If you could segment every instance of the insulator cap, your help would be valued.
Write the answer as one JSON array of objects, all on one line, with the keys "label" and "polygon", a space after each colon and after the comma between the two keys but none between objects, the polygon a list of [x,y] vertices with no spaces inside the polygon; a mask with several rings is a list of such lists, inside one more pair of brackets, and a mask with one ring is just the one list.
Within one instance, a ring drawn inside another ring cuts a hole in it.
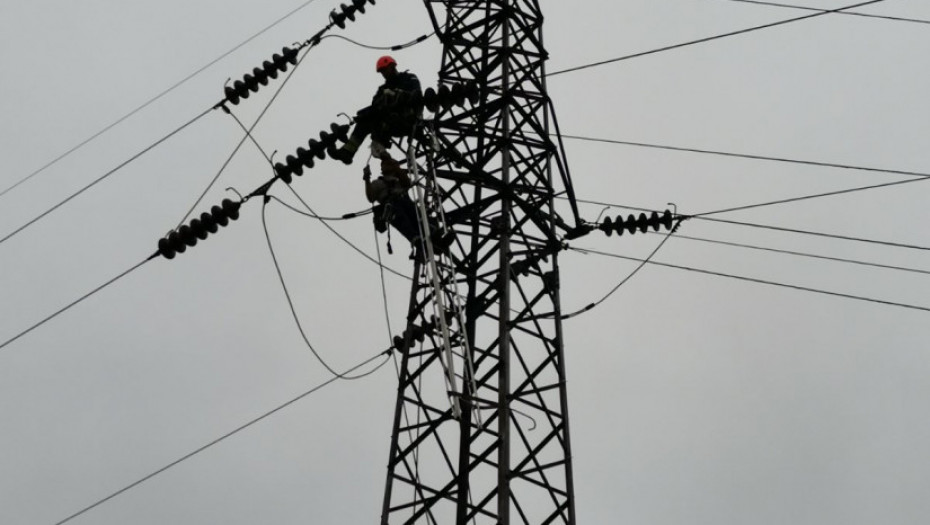
[{"label": "insulator cap", "polygon": [[317,158],[322,160],[326,158],[326,145],[321,143],[315,139],[309,139],[308,144],[308,148],[311,153]]},{"label": "insulator cap", "polygon": [[187,246],[182,239],[178,231],[176,230],[169,233],[167,237],[168,242],[171,248],[178,253],[183,253],[187,250]]},{"label": "insulator cap", "polygon": [[176,252],[171,246],[168,238],[161,238],[158,242],[158,253],[167,259],[172,259],[176,256]]},{"label": "insulator cap", "polygon": [[308,169],[312,169],[315,163],[314,160],[314,156],[313,152],[305,148],[301,147],[297,149],[296,154],[302,165]]},{"label": "insulator cap", "polygon": [[277,66],[273,62],[265,60],[262,65],[263,70],[269,78],[273,79],[277,79],[278,73]]},{"label": "insulator cap", "polygon": [[190,223],[190,227],[193,233],[197,238],[201,240],[205,240],[209,234],[209,233],[199,218],[194,218]]},{"label": "insulator cap", "polygon": [[261,68],[255,67],[257,68],[253,68],[252,74],[259,83],[264,86],[268,85],[269,81],[269,74]]},{"label": "insulator cap", "polygon": [[241,206],[241,202],[235,201],[228,199],[224,199],[221,203],[223,210],[230,219],[234,221],[239,218],[239,210]]},{"label": "insulator cap", "polygon": [[465,85],[458,83],[460,84],[454,84],[451,89],[451,103],[459,107],[463,107],[465,103]]},{"label": "insulator cap", "polygon": [[480,98],[480,94],[477,82],[473,80],[471,80],[466,83],[465,95],[470,104],[474,105],[478,102]]},{"label": "insulator cap", "polygon": [[231,86],[227,85],[224,89],[225,97],[228,101],[234,105],[238,105],[240,98],[235,89]]},{"label": "insulator cap", "polygon": [[438,90],[437,95],[439,103],[444,109],[448,109],[452,105],[451,100],[451,92],[450,88],[446,85],[441,85]]},{"label": "insulator cap", "polygon": [[303,166],[300,160],[296,156],[292,155],[288,155],[286,158],[286,162],[287,166],[292,173],[298,176],[303,175]]},{"label": "insulator cap", "polygon": [[433,113],[437,112],[439,108],[439,101],[437,95],[436,90],[431,87],[426,89],[423,95],[423,103],[427,110]]},{"label": "insulator cap", "polygon": [[237,80],[233,85],[234,90],[238,94],[241,99],[247,99],[250,95],[250,91],[247,85],[241,80]]},{"label": "insulator cap", "polygon": [[219,226],[224,227],[229,223],[229,219],[226,214],[222,207],[215,205],[211,209],[211,213],[214,220]]},{"label": "insulator cap", "polygon": [[331,123],[330,128],[333,134],[339,141],[344,142],[348,142],[348,133],[350,129],[350,125],[346,124],[340,125],[336,123]]},{"label": "insulator cap", "polygon": [[196,245],[198,240],[196,235],[192,229],[190,225],[185,224],[181,226],[178,230],[178,235],[182,242],[188,246],[193,247]]},{"label": "insulator cap", "polygon": [[352,5],[348,5],[344,4],[340,4],[340,9],[347,19],[353,22],[355,21],[355,16],[356,8]]}]

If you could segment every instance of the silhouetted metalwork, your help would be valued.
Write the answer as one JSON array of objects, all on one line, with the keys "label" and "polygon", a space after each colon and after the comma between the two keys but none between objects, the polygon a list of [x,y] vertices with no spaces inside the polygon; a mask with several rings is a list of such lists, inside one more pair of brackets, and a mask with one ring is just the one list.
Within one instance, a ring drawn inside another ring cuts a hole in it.
[{"label": "silhouetted metalwork", "polygon": [[[544,80],[543,17],[537,1],[497,1],[425,0],[425,4],[443,47],[439,89],[424,94],[426,110],[439,112],[417,133],[410,156],[428,191],[418,195],[422,213],[454,229],[457,237],[449,254],[415,262],[416,277],[410,295],[407,336],[397,341],[402,357],[381,523],[420,523],[445,524],[574,523],[575,518],[562,329],[560,318],[558,253],[564,248],[563,237],[580,226],[572,201],[573,224],[569,224],[556,213],[554,196],[573,193],[568,175],[553,178],[553,165],[563,166],[558,149],[549,138],[550,107]],[[477,102],[469,105],[443,103],[465,99]]]}]

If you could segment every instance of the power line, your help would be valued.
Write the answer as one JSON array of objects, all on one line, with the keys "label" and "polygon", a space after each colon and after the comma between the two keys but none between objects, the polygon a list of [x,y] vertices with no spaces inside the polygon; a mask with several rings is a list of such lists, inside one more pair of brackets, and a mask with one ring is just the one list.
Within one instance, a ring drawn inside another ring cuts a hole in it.
[{"label": "power line", "polygon": [[648,143],[627,141],[592,137],[573,135],[561,135],[565,138],[576,140],[665,150],[713,155],[728,157],[770,161],[822,167],[826,167],[871,172],[892,174],[923,178],[930,177],[930,173],[882,168],[877,168],[846,164],[796,159],[789,158],[730,152]]},{"label": "power line", "polygon": [[878,3],[885,0],[872,0],[832,10],[819,11],[813,14],[807,15],[730,32],[646,51],[569,68],[546,74],[548,77],[590,68],[667,51],[724,38],[748,33],[826,15]]},{"label": "power line", "polygon": [[[756,228],[828,238],[866,243],[901,248],[914,249],[924,251],[930,251],[930,247],[922,246],[911,244],[886,241],[834,234],[755,223],[700,216],[695,216],[694,219],[699,220]],[[606,202],[582,199],[577,199],[578,202],[595,205],[619,208],[645,212],[660,211],[654,209],[637,207]]]},{"label": "power line", "polygon": [[156,253],[130,268],[74,301],[8,340],[0,344],[0,350],[22,337],[43,325],[59,315],[120,279],[126,276],[153,259],[159,255]]},{"label": "power line", "polygon": [[337,38],[348,42],[362,48],[373,50],[379,50],[396,51],[411,47],[420,43],[435,35],[435,30],[434,32],[420,36],[403,44],[384,46],[378,46],[365,44],[341,35],[328,35],[321,38],[321,40],[329,38]]},{"label": "power line", "polygon": [[[870,267],[930,275],[930,270],[905,267],[875,263],[852,259],[842,258],[774,248],[743,243],[739,243],[678,234],[675,234],[677,238],[713,244],[742,248],[794,256],[824,260],[858,265]],[[660,234],[656,232],[649,232],[659,236]]]},{"label": "power line", "polygon": [[[913,178],[872,185],[820,193],[728,208],[690,215],[694,218],[751,226],[823,236],[902,247],[925,250],[929,248],[906,244],[894,243],[798,230],[793,230],[733,221],[725,221],[717,219],[708,219],[707,215],[713,215],[819,198],[893,186],[929,180],[930,174],[919,172],[876,168],[830,163],[735,153],[643,143],[567,135],[562,135],[566,138],[589,141],[679,151],[720,155],[725,156],[793,163],[809,165],[905,175]],[[611,206],[611,204],[592,201],[579,200],[578,202]],[[649,211],[639,208],[617,205],[618,207]]]},{"label": "power line", "polygon": [[[872,14],[857,12],[842,11],[834,14],[863,17],[889,20],[894,21],[908,22],[924,24],[930,24],[930,20],[917,19],[911,18]],[[825,11],[821,9],[812,7],[755,0],[730,0],[728,1],[766,6],[786,8],[811,11]]]},{"label": "power line", "polygon": [[[819,289],[782,283],[760,279],[695,268],[691,267],[653,261],[647,261],[648,264],[711,275],[730,278],[758,284],[763,284],[838,297],[874,303],[889,306],[893,306],[928,312],[930,312],[930,308],[926,307],[890,301]],[[580,252],[643,263],[644,259],[637,258],[593,250],[572,247],[571,249]]]},{"label": "power line", "polygon": [[97,138],[176,89],[191,79],[244,46],[304,8],[317,0],[309,0],[299,6],[226,52],[206,64],[129,112],[46,164],[32,172],[1,192],[0,197],[62,160]]},{"label": "power line", "polygon": [[304,342],[311,352],[325,369],[338,379],[351,380],[359,379],[366,376],[350,376],[341,374],[333,369],[322,357],[310,342],[303,327],[298,315],[286,283],[271,240],[267,224],[266,210],[269,198],[263,200],[261,217],[263,229],[270,254],[287,302],[298,330]]},{"label": "power line", "polygon": [[26,223],[4,237],[0,241],[0,245],[53,212],[68,202],[75,198],[145,154],[194,123],[199,120],[214,109],[210,108],[179,127],[136,154],[98,178],[36,217]]},{"label": "power line", "polygon": [[[321,219],[302,197],[289,185],[287,186],[301,203],[310,213],[299,213],[304,216],[315,218],[333,234],[355,251],[371,262],[397,276],[410,281],[411,277],[389,267],[379,262],[363,250],[350,241],[331,226],[325,220]],[[281,202],[278,198],[274,200]],[[293,209],[289,206],[286,207]]]},{"label": "power line", "polygon": [[[303,399],[339,379],[337,375],[267,412],[257,417],[216,439],[187,454],[163,467],[145,476],[134,482],[56,523],[56,525],[62,525],[132,489],[223,441]],[[393,350],[388,349],[345,371],[342,375],[349,374],[367,365],[381,356],[389,356]],[[390,359],[385,359],[385,361],[372,370],[358,377],[365,377],[378,371]]]},{"label": "power line", "polygon": [[567,320],[587,312],[593,309],[603,303],[617,291],[621,287],[634,277],[646,264],[650,262],[675,232],[675,228],[666,234],[662,240],[645,259],[644,258],[636,268],[616,285],[605,295],[600,299],[572,313],[561,316],[561,320]]},{"label": "power line", "polygon": [[705,217],[709,215],[713,215],[769,206],[790,203],[836,195],[847,194],[862,191],[887,187],[910,183],[925,181],[930,179],[930,176],[918,179],[908,179],[873,185],[821,193],[777,200],[754,204],[737,206],[693,215],[692,217]]}]

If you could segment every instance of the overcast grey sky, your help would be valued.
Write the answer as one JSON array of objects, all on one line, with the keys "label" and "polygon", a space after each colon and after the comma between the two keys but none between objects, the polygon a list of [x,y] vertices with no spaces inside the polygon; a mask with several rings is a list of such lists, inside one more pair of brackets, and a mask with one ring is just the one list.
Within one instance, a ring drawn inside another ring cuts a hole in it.
[{"label": "overcast grey sky", "polygon": [[[578,519],[581,523],[680,524],[922,524],[930,521],[929,316],[924,311],[648,265],[602,306],[564,324]],[[52,524],[149,474],[329,378],[299,337],[270,260],[258,207],[246,206],[240,220],[173,261],[155,260],[0,352],[0,523]],[[930,24],[829,14],[815,19],[553,77],[548,82],[564,134],[928,173]],[[0,4],[0,116],[0,188],[8,187],[302,4],[299,0],[48,1]],[[379,519],[397,381],[391,364],[361,382],[337,382],[72,521],[84,524],[373,523]],[[153,253],[158,238],[176,225],[234,148],[242,133],[232,119],[216,111],[0,246],[0,341],[7,339]],[[924,274],[673,238],[656,255],[657,262],[930,308],[928,181],[725,214],[717,218],[913,245],[903,248],[697,220],[684,223],[682,235],[910,268]],[[906,176],[568,140],[567,152],[579,198],[656,209],[672,201],[686,214],[900,180]],[[336,2],[316,1],[67,158],[0,198],[0,237],[10,232],[219,101],[226,79],[236,79],[288,44],[304,40],[321,28]],[[270,205],[267,225],[313,346],[335,367],[346,369],[388,346],[378,269],[316,222]],[[802,11],[716,0],[546,2],[546,36],[551,72],[798,16]],[[265,149],[288,154],[333,121],[367,103],[379,80],[372,67],[380,53],[328,38],[302,63],[254,134]],[[424,5],[410,0],[381,0],[341,34],[371,45],[392,45],[431,32]],[[564,309],[572,310],[594,301],[636,268],[635,262],[567,251],[561,260]],[[336,215],[366,207],[358,167],[326,162],[293,185],[318,213]],[[226,186],[249,191],[272,175],[257,149],[246,145],[197,211],[222,200]],[[598,233],[572,245],[633,257],[646,256],[662,238],[656,235],[606,238]],[[434,39],[394,56],[428,85],[435,84],[441,48]],[[916,0],[887,0],[859,12],[930,20],[930,4]],[[403,319],[408,282],[387,275],[388,308],[395,331]],[[367,218],[333,225],[372,256],[376,244]],[[235,109],[251,123],[281,80]],[[400,248],[385,263],[407,274],[412,266]],[[827,0],[798,3],[826,9],[848,4]],[[593,221],[604,207],[585,204],[582,214]]]}]

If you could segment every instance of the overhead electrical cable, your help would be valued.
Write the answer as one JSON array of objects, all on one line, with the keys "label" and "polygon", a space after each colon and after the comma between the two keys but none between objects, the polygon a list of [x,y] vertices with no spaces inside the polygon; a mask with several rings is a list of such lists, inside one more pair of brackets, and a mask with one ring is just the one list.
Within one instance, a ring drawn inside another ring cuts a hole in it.
[{"label": "overhead electrical cable", "polygon": [[332,222],[349,220],[373,213],[373,208],[370,207],[356,212],[348,213],[338,216],[321,216],[307,211],[301,210],[296,207],[273,195],[269,195],[269,198],[275,201],[284,207],[295,213],[306,217],[315,219],[326,222]]},{"label": "overhead electrical cable", "polygon": [[278,277],[293,318],[300,334],[304,342],[322,366],[336,378],[346,380],[354,380],[363,378],[367,374],[356,376],[352,376],[341,374],[331,367],[322,357],[310,342],[308,338],[298,315],[273,246],[267,224],[267,219],[266,212],[268,199],[264,199],[262,207],[261,218],[268,248]]},{"label": "overhead electrical cable", "polygon": [[421,36],[402,44],[387,46],[379,46],[364,44],[341,35],[326,35],[320,39],[324,40],[328,38],[337,38],[348,42],[362,48],[374,50],[399,51],[411,47],[420,43],[435,35],[435,31]]},{"label": "overhead electrical cable", "polygon": [[[863,17],[915,23],[924,24],[930,24],[930,20],[917,19],[911,18],[866,13],[845,11],[840,11],[835,14]],[[824,11],[823,9],[814,7],[754,0],[729,0],[727,1],[773,7],[786,8],[811,11]]]},{"label": "overhead electrical cable", "polygon": [[[677,230],[677,227],[666,233],[661,241],[646,258],[642,260],[640,264],[630,273],[625,277],[606,294],[600,299],[572,313],[563,315],[559,319],[567,320],[587,312],[602,304],[624,285],[629,281],[652,260],[659,251]],[[550,316],[539,316],[542,317],[552,317]]]},{"label": "overhead electrical cable", "polygon": [[797,159],[720,151],[658,144],[617,140],[573,135],[562,134],[563,138],[575,140],[665,150],[722,156],[728,157],[788,163],[821,167],[837,168],[860,171],[901,175],[924,178],[930,177],[930,173],[861,166],[847,164]]},{"label": "overhead electrical cable", "polygon": [[[120,489],[56,523],[55,525],[62,525],[115,498],[193,457],[265,419],[309,396],[338,380],[340,378],[335,376],[322,383],[234,429],[157,470]],[[383,356],[387,357],[393,353],[391,349],[387,349],[345,371],[341,375],[350,374]],[[382,368],[390,360],[387,358],[375,368],[358,376],[361,377],[370,376]]]},{"label": "overhead electrical cable", "polygon": [[327,221],[319,219],[319,217],[316,213],[298,193],[292,188],[288,186],[296,197],[310,213],[302,215],[315,218],[320,221],[322,225],[351,248],[368,260],[391,273],[407,280],[412,280],[411,277],[380,263],[373,257],[353,243],[327,223]]},{"label": "overhead electrical cable", "polygon": [[199,74],[244,46],[317,0],[309,0],[299,6],[221,55],[198,69],[113,122],[41,167],[27,175],[11,186],[0,192],[0,197],[62,160],[97,138],[176,89]]},{"label": "overhead electrical cable", "polygon": [[720,39],[783,25],[856,8],[879,3],[885,0],[872,0],[836,9],[821,11],[811,14],[739,30],[716,35],[686,42],[605,60],[573,67],[549,73],[545,76],[550,77],[627,60],[677,49],[697,44],[704,43]]},{"label": "overhead electrical cable", "polygon": [[647,264],[723,277],[759,284],[788,288],[796,290],[873,303],[922,311],[930,312],[930,307],[926,307],[915,305],[860,296],[802,286],[788,284],[748,277],[679,265],[654,261],[583,248],[572,247],[571,249],[579,252],[638,262],[646,261]]},{"label": "overhead electrical cable", "polygon": [[90,183],[44,212],[5,236],[0,241],[0,245],[6,241],[55,211],[67,203],[115,173],[143,155],[194,123],[212,111],[212,108],[205,111],[158,140]]},{"label": "overhead electrical cable", "polygon": [[695,214],[691,216],[696,218],[757,208],[802,201],[863,191],[929,180],[930,176],[918,179],[907,179],[879,184],[846,189],[777,200],[747,205],[743,205],[712,211]]},{"label": "overhead electrical cable", "polygon": [[[930,247],[923,246],[905,243],[901,243],[835,234],[755,223],[731,220],[712,217],[700,216],[693,219],[756,228],[828,238],[902,248],[912,249],[924,251],[930,251]],[[651,208],[645,208],[593,200],[581,199],[577,199],[577,202],[601,206],[613,207],[646,212],[659,211]]]},{"label": "overhead electrical cable", "polygon": [[[712,244],[741,248],[793,256],[823,260],[891,270],[930,275],[930,270],[883,264],[852,259],[828,256],[796,251],[780,249],[762,246],[686,235],[680,234],[676,234],[676,238]],[[658,232],[648,232],[655,235],[666,235]]]},{"label": "overhead electrical cable", "polygon": [[11,338],[0,344],[0,350],[22,337],[43,325],[64,312],[102,290],[111,284],[128,275],[159,255],[156,253],[123,272],[72,302],[35,324]]},{"label": "overhead electrical cable", "polygon": [[[269,78],[277,78],[278,73],[287,71],[289,64],[299,64],[298,55],[301,49],[305,49],[304,58],[307,51],[319,44],[320,39],[326,31],[337,25],[344,29],[346,19],[355,21],[355,13],[360,12],[364,13],[364,9],[354,1],[351,5],[341,4],[341,13],[334,10],[330,15],[328,24],[311,38],[292,47],[284,47],[281,54],[275,54],[272,61],[266,61],[262,64],[262,68],[255,67],[252,72],[244,75],[242,80],[238,80],[231,86],[227,85],[224,90],[225,95],[223,99],[193,120],[197,120],[210,111],[222,108],[228,110],[226,104],[238,105],[243,99],[249,98],[251,92],[257,92],[262,85],[267,85]],[[75,194],[4,238],[0,240],[0,244],[47,215],[77,195]],[[138,157],[141,153],[94,182],[91,186],[102,180],[132,160]],[[142,152],[148,151],[166,139],[162,139]],[[361,0],[362,5],[367,2],[372,0]],[[88,186],[78,192],[78,194],[89,188]],[[293,73],[293,69],[287,77],[289,79]]]}]

